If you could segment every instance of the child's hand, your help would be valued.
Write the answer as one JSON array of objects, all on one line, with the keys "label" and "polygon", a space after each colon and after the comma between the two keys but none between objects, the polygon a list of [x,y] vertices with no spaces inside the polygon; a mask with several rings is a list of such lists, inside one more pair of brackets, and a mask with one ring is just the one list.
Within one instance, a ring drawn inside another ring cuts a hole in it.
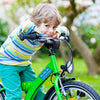
[{"label": "child's hand", "polygon": [[54,33],[52,37],[58,38],[59,37],[59,33],[57,32],[55,33]]},{"label": "child's hand", "polygon": [[70,34],[68,29],[64,26],[58,26],[56,30],[56,32],[58,32],[60,36],[62,34],[60,33],[65,33],[65,37],[69,36],[69,34]]}]

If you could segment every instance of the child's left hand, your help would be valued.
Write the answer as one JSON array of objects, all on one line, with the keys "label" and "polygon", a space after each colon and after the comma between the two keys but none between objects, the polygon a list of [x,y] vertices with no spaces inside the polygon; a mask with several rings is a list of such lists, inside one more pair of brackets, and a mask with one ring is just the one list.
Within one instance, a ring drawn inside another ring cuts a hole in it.
[{"label": "child's left hand", "polygon": [[59,33],[57,32],[55,33],[54,33],[52,37],[59,38]]},{"label": "child's left hand", "polygon": [[69,32],[68,28],[64,26],[58,26],[56,30],[56,32],[58,32],[60,37],[61,33],[65,33],[65,37],[69,36],[70,33]]}]

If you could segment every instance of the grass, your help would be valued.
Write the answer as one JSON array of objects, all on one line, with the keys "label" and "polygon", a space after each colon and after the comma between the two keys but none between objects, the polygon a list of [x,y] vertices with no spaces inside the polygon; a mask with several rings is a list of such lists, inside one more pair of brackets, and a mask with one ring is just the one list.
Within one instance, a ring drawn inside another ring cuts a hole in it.
[{"label": "grass", "polygon": [[100,80],[99,82],[100,78],[100,75],[92,76],[88,75],[88,70],[86,65],[83,59],[74,59],[74,73],[71,75],[69,76],[75,76],[77,80],[80,80],[85,83],[90,85],[91,87],[95,89],[98,94],[100,94]]},{"label": "grass", "polygon": [[[77,79],[75,80],[80,80],[80,81],[85,83],[89,85],[96,90],[96,92],[100,94],[100,89],[99,91],[100,87],[100,80],[99,82],[100,78],[100,75],[93,76],[89,76],[88,74],[88,70],[86,65],[83,59],[78,59],[74,58],[74,72],[71,74],[67,74],[68,77],[74,77]],[[48,64],[49,60],[49,58],[47,57],[43,57],[42,59],[38,59],[37,61],[32,62],[32,64],[33,68],[37,75],[41,72],[44,67]],[[44,88],[44,91],[47,92],[48,90],[53,84],[51,84],[50,78],[43,84]],[[57,63],[59,67],[61,64],[64,64],[63,60],[61,58],[57,58]]]}]

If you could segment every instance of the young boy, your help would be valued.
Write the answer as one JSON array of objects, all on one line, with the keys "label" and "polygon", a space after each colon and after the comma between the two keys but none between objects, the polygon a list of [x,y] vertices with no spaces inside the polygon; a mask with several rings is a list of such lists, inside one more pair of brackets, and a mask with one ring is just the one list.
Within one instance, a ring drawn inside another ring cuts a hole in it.
[{"label": "young boy", "polygon": [[[39,34],[43,33],[45,35],[54,37],[58,37],[60,35],[56,31],[57,26],[59,25],[61,21],[61,17],[56,7],[51,4],[39,4],[33,11],[30,20],[28,20],[23,23],[16,28],[8,37],[4,44],[1,46],[0,51],[0,76],[4,87],[6,91],[6,100],[21,100],[22,98],[21,93],[22,91],[21,86],[21,82],[30,81],[34,81],[36,77],[36,75],[34,71],[32,69],[30,59],[33,54],[38,50],[41,48],[42,44],[38,42],[34,42],[30,41],[32,40],[26,39],[23,41],[20,40],[19,36],[21,33],[22,31],[24,34],[28,34],[34,31],[38,32]],[[40,89],[37,94],[35,98],[35,100],[43,100],[45,94],[43,93],[41,89]],[[65,33],[67,33],[67,28],[66,31]]]}]

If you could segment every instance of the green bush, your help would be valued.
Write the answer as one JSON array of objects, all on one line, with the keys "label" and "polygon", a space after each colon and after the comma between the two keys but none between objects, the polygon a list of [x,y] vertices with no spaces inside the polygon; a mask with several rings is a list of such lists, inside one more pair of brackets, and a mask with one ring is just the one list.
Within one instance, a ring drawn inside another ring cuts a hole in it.
[{"label": "green bush", "polygon": [[2,18],[1,20],[0,18],[0,47],[1,45],[5,40],[7,37],[8,32],[9,33],[8,23],[7,22],[3,22]]}]

